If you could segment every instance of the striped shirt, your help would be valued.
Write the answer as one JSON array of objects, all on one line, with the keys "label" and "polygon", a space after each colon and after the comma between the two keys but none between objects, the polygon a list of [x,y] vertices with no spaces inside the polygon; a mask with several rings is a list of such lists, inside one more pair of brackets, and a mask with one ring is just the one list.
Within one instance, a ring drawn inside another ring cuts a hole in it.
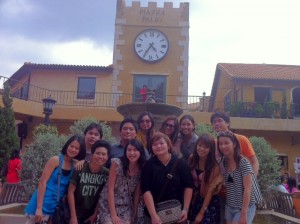
[{"label": "striped shirt", "polygon": [[[225,167],[225,174],[224,172],[225,180],[225,184],[227,191],[226,204],[232,207],[241,209],[243,204],[243,196],[244,190],[243,181],[243,177],[249,174],[251,174],[251,175],[253,179],[254,173],[250,163],[249,162],[246,158],[242,157],[240,161],[239,168],[238,168],[232,172],[229,173]],[[253,190],[251,190],[250,202],[249,205],[251,205],[255,204],[255,199]]]}]

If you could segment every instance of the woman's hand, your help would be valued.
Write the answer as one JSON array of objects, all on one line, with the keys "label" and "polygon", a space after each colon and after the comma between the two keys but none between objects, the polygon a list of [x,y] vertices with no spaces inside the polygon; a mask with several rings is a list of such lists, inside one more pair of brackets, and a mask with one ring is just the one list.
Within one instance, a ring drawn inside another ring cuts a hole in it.
[{"label": "woman's hand", "polygon": [[75,165],[75,170],[82,170],[84,162],[85,162],[85,160],[82,160],[78,161]]},{"label": "woman's hand", "polygon": [[39,223],[42,222],[43,215],[42,214],[42,209],[41,208],[37,208],[36,210],[35,217],[35,222]]},{"label": "woman's hand", "polygon": [[202,221],[203,217],[203,215],[204,214],[200,213],[196,216],[194,223],[194,224],[198,224]]},{"label": "woman's hand", "polygon": [[180,218],[178,222],[179,223],[181,223],[187,220],[187,214],[188,216],[187,211],[188,210],[183,209],[181,213]]},{"label": "woman's hand", "polygon": [[96,223],[97,217],[97,213],[94,213],[94,214],[90,216],[87,220],[84,221],[87,223],[91,223],[92,224]]},{"label": "woman's hand", "polygon": [[117,216],[113,216],[112,219],[112,223],[115,224],[121,224],[124,222]]},{"label": "woman's hand", "polygon": [[71,216],[69,222],[69,224],[78,224],[78,221],[76,216]]},{"label": "woman's hand", "polygon": [[157,214],[153,214],[155,215],[151,216],[151,223],[154,224],[161,224],[162,222],[160,218]]},{"label": "woman's hand", "polygon": [[242,212],[240,216],[239,224],[247,224],[247,213],[246,212]]}]

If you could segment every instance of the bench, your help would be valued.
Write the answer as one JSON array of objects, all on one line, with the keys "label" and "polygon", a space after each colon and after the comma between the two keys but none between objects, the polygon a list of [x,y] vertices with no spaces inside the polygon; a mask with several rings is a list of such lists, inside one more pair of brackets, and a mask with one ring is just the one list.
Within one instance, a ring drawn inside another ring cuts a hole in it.
[{"label": "bench", "polygon": [[0,205],[3,205],[13,203],[18,203],[27,202],[28,200],[25,189],[25,187],[28,183],[29,185],[30,180],[26,180],[18,183],[7,183],[5,182],[2,187],[2,190],[0,194]]},{"label": "bench", "polygon": [[270,191],[266,193],[263,195],[266,209],[274,210],[274,211],[290,216],[296,217],[295,210],[293,203],[293,195],[288,193],[284,193],[276,190],[270,190]]}]

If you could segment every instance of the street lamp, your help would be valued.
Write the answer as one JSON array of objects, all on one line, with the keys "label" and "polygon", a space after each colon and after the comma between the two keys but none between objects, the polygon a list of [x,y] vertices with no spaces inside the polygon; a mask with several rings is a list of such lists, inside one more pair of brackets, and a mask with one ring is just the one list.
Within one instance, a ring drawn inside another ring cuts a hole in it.
[{"label": "street lamp", "polygon": [[49,118],[53,111],[53,107],[56,102],[56,100],[52,99],[50,95],[49,97],[42,99],[43,103],[43,112],[45,115],[45,119],[44,123],[47,127],[49,124]]},{"label": "street lamp", "polygon": [[205,100],[206,92],[205,91],[201,94],[203,94],[202,101],[203,106],[202,104],[202,110],[204,113]]}]

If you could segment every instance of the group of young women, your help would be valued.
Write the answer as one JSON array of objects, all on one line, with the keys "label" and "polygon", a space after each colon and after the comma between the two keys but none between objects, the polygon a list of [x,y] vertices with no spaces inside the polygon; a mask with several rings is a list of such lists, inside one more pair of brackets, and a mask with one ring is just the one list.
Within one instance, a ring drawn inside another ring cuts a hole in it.
[{"label": "group of young women", "polygon": [[[163,222],[157,212],[156,205],[161,202],[169,200],[178,200],[181,204],[182,209],[177,221],[183,223],[188,220],[192,223],[218,223],[224,217],[220,217],[220,188],[225,185],[227,190],[226,197],[225,220],[229,223],[252,223],[254,216],[256,199],[253,184],[256,180],[250,163],[242,156],[238,140],[231,131],[219,132],[216,141],[209,133],[198,136],[195,132],[196,123],[191,115],[183,115],[179,122],[176,116],[167,117],[158,132],[154,132],[154,120],[150,112],[145,112],[140,115],[137,121],[139,129],[136,139],[131,139],[125,148],[123,157],[111,159],[108,180],[101,191],[98,203],[95,209],[98,215],[98,223],[124,224],[139,223],[146,223],[159,224]],[[65,145],[60,156],[51,158],[44,169],[39,186],[26,209],[29,223],[41,222],[43,220],[48,220],[53,215],[55,206],[57,187],[57,168],[61,167],[63,172],[60,190],[60,201],[65,194],[74,169],[73,163],[84,159],[86,151],[84,141],[78,136],[72,136]],[[79,221],[73,218],[69,223],[89,223]],[[217,154],[221,155],[219,160],[215,159]],[[147,161],[147,152],[151,155]]]}]

